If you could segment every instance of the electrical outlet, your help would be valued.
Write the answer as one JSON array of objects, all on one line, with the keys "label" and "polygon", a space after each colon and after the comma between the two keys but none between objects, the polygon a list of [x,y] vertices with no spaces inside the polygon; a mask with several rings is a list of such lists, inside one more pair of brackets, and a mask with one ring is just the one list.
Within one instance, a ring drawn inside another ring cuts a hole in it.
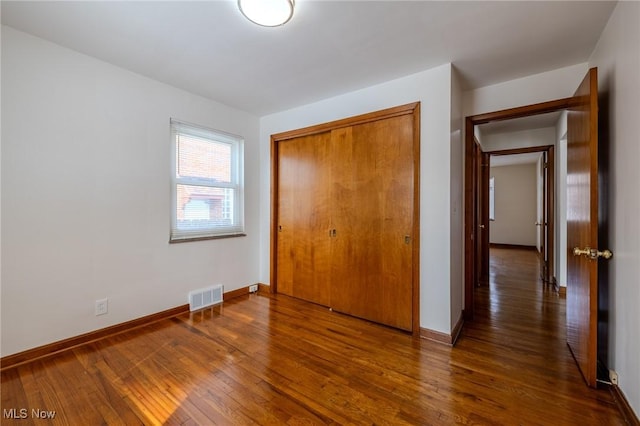
[{"label": "electrical outlet", "polygon": [[254,293],[258,291],[258,285],[256,284],[254,285],[250,285],[249,287],[249,291],[250,293]]},{"label": "electrical outlet", "polygon": [[613,370],[609,370],[609,376],[610,380],[613,385],[618,385],[618,376],[617,372]]},{"label": "electrical outlet", "polygon": [[108,299],[106,298],[104,299],[96,300],[95,305],[95,314],[96,316],[103,315],[108,313]]}]

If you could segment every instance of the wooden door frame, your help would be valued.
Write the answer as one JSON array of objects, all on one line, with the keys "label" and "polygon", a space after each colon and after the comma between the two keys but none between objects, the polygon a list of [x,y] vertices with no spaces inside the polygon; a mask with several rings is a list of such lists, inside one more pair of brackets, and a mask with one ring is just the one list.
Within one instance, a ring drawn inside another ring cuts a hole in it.
[{"label": "wooden door frame", "polygon": [[548,259],[546,263],[546,274],[542,277],[545,282],[552,285],[557,286],[555,279],[555,195],[555,184],[556,180],[555,171],[555,150],[553,145],[547,152],[547,179],[545,183],[545,214],[548,220],[546,232],[547,236],[547,246],[546,248]]},{"label": "wooden door frame", "polygon": [[474,142],[475,138],[474,126],[495,121],[500,121],[558,111],[567,109],[578,101],[571,97],[551,101],[465,117],[465,128],[464,171],[465,175],[464,204],[465,208],[464,219],[464,265],[465,269],[464,280],[464,318],[472,321],[474,313],[474,293],[475,281],[479,275],[476,269],[476,251],[474,243],[474,235],[477,235],[477,224],[475,220],[475,195],[478,189],[478,182],[474,166]]},{"label": "wooden door frame", "polygon": [[365,123],[411,114],[413,118],[413,154],[414,186],[412,219],[413,223],[412,236],[412,334],[416,337],[420,337],[420,307],[419,303],[420,295],[420,168],[420,101],[334,121],[271,135],[271,214],[270,237],[270,293],[277,293],[277,277],[278,219],[279,179],[279,143],[292,139]]},{"label": "wooden door frame", "polygon": [[543,161],[541,165],[542,169],[538,169],[537,172],[542,180],[543,193],[542,196],[542,213],[540,229],[537,231],[540,239],[540,247],[539,256],[541,260],[540,265],[540,276],[543,281],[547,281],[546,277],[547,275],[547,266],[545,262],[545,257],[549,254],[545,251],[548,249],[546,241],[546,233],[547,205],[547,199],[546,186],[548,182],[547,178],[547,174],[545,170],[546,156],[542,156]]},{"label": "wooden door frame", "polygon": [[489,163],[490,155],[482,150],[481,145],[474,136],[474,175],[477,185],[474,194],[474,219],[477,224],[474,237],[475,265],[474,277],[473,281],[477,286],[488,285],[489,277],[489,234],[490,230],[489,217]]},{"label": "wooden door frame", "polygon": [[[548,261],[545,270],[545,274],[541,277],[545,283],[551,283],[554,271],[555,241],[555,177],[555,145],[541,145],[541,146],[492,151],[485,152],[491,157],[496,156],[511,155],[540,152],[541,153],[546,153],[546,158],[547,178],[545,178],[543,190],[543,216],[547,219],[548,223],[542,225],[543,230],[542,232],[543,238],[546,238],[545,249],[547,252]],[[541,262],[544,263],[544,249],[541,255]]]}]

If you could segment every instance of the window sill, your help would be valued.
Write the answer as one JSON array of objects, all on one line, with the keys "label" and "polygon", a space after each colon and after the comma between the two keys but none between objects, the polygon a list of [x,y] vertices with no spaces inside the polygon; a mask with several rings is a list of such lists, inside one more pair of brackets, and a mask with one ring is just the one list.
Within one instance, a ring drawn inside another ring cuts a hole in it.
[{"label": "window sill", "polygon": [[233,238],[240,237],[244,237],[248,234],[242,233],[237,233],[235,234],[218,235],[212,236],[205,236],[201,237],[185,238],[169,240],[169,243],[172,244],[189,242],[200,241]]}]

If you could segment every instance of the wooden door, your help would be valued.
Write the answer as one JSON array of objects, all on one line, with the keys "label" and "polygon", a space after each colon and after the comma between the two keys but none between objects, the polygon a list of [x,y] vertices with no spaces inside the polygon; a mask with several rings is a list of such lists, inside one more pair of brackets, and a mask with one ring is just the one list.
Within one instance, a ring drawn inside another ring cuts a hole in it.
[{"label": "wooden door", "polygon": [[272,290],[331,307],[335,310],[419,334],[419,130],[420,103],[414,103],[319,125],[272,135],[272,191],[271,276]]},{"label": "wooden door", "polygon": [[587,384],[592,387],[596,387],[597,359],[597,331],[598,257],[592,258],[590,249],[598,249],[598,178],[597,69],[591,69],[577,90],[574,96],[575,105],[571,106],[568,111],[567,194],[567,245],[569,252],[567,258],[567,342],[579,368]]},{"label": "wooden door", "polygon": [[547,262],[548,258],[547,251],[547,243],[546,239],[547,233],[547,222],[548,218],[547,213],[547,193],[548,172],[547,161],[547,157],[546,152],[543,152],[540,163],[540,168],[538,172],[542,182],[541,187],[542,191],[541,198],[539,201],[542,205],[539,214],[538,222],[536,224],[538,227],[538,237],[540,244],[540,276],[543,282],[547,282],[547,273],[548,269]]},{"label": "wooden door", "polygon": [[277,242],[277,288],[281,293],[324,305],[329,305],[329,285],[331,264],[329,235],[331,211],[330,187],[331,175],[331,132],[324,132],[284,141],[279,144],[278,167],[278,181],[279,195],[278,199]]},{"label": "wooden door", "polygon": [[550,146],[546,152],[545,150],[547,168],[547,180],[545,188],[546,196],[546,231],[545,235],[546,241],[546,252],[547,256],[546,265],[546,281],[555,283],[554,279],[555,275],[555,180],[555,160],[554,147]]},{"label": "wooden door", "polygon": [[335,158],[341,158],[333,167],[333,199],[335,203],[332,225],[336,232],[332,242],[332,258],[342,260],[334,263],[331,291],[331,307],[335,310],[405,330],[412,330],[413,273],[412,266],[414,191],[413,131],[414,119],[412,115],[402,115],[337,130],[333,132]]}]

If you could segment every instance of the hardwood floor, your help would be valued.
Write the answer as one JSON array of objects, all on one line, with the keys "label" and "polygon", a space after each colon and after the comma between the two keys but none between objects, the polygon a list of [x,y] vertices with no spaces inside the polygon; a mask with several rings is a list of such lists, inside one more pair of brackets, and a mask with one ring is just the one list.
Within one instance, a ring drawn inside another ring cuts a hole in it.
[{"label": "hardwood floor", "polygon": [[[624,423],[608,391],[587,388],[566,346],[564,328],[565,301],[539,283],[536,252],[496,249],[492,250],[491,285],[477,290],[477,319],[466,324],[455,348],[425,340],[415,339],[403,332],[336,313],[315,305],[284,296],[256,295],[243,296],[207,310],[166,320],[2,372],[2,424],[70,424],[74,425],[121,424],[249,425],[254,424],[364,424],[411,425],[468,424],[543,425],[615,425]],[[31,418],[32,408],[56,412],[53,421]],[[10,408],[29,410],[24,421],[5,418]]]}]

